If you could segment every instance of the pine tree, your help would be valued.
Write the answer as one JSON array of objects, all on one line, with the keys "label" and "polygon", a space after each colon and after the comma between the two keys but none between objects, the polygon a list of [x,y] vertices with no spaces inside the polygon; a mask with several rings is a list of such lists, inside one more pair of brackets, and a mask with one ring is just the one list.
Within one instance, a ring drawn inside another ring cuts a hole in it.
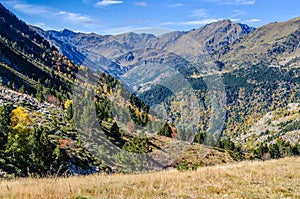
[{"label": "pine tree", "polygon": [[169,137],[172,137],[172,131],[170,127],[167,122],[165,122],[164,126],[159,130],[158,135]]},{"label": "pine tree", "polygon": [[8,104],[0,106],[0,150],[3,150],[4,148],[5,143],[6,145],[8,133],[9,129],[10,121],[10,117],[12,106],[9,102]]},{"label": "pine tree", "polygon": [[54,161],[60,157],[55,153],[56,147],[56,145],[50,141],[46,129],[43,127],[35,127],[34,130],[29,139],[31,149],[30,158],[30,172],[34,173],[38,173],[41,176],[45,176],[50,169]]},{"label": "pine tree", "polygon": [[38,82],[36,90],[36,97],[39,102],[43,102],[45,100],[44,97],[43,92],[43,88],[40,82],[40,80],[38,80]]}]

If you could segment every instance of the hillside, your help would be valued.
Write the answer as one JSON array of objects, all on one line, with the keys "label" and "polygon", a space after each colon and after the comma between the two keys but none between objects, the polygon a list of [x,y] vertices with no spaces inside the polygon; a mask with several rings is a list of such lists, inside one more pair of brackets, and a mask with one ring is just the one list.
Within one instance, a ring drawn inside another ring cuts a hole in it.
[{"label": "hillside", "polygon": [[[38,86],[39,85],[46,89],[46,88],[53,89],[56,91],[65,92],[65,97],[69,94],[72,81],[78,69],[73,63],[64,56],[60,54],[56,48],[52,46],[42,37],[34,31],[30,30],[29,26],[19,19],[12,13],[0,4],[0,53],[0,65],[1,83],[18,90],[23,86],[26,92],[30,94],[36,94]],[[57,94],[52,91],[53,96]]]},{"label": "hillside", "polygon": [[37,175],[35,176],[56,175],[87,174],[102,171],[105,167],[101,167],[102,162],[92,156],[90,152],[84,148],[80,142],[80,137],[73,123],[66,112],[65,108],[65,103],[70,100],[73,82],[78,70],[78,66],[61,54],[42,37],[34,31],[30,30],[29,26],[0,4],[0,91],[0,170],[5,174],[20,176]]},{"label": "hillside", "polygon": [[241,65],[246,65],[257,64],[263,61],[274,65],[287,67],[294,66],[299,66],[299,60],[300,47],[299,43],[300,37],[300,17],[284,22],[275,22],[261,27],[257,29],[250,34],[244,37],[228,46],[225,52],[221,52],[221,60],[229,66],[226,67],[241,67]]},{"label": "hillside", "polygon": [[[80,137],[73,123],[66,118],[66,113],[62,108],[47,102],[40,102],[36,99],[28,95],[13,91],[4,87],[0,86],[0,144],[0,169],[1,173],[0,178],[8,175],[23,176],[33,175],[34,176],[57,175],[92,174],[90,173],[100,172],[105,169],[100,161],[93,156],[81,143]],[[15,155],[20,157],[11,159]]]},{"label": "hillside", "polygon": [[32,178],[26,179],[0,180],[0,197],[7,198],[107,198],[199,198],[282,198],[300,198],[299,182],[300,176],[300,159],[292,157],[277,160],[263,161],[250,161],[219,166],[214,166],[198,168],[197,171],[180,172],[173,170],[169,170],[150,173],[125,175],[123,174],[118,174],[110,176],[104,175],[78,176],[67,178],[50,178],[38,179]]}]

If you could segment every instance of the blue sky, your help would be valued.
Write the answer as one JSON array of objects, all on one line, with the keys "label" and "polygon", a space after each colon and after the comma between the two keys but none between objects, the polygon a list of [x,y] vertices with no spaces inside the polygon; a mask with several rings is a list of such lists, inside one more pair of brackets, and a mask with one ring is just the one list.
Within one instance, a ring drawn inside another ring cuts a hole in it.
[{"label": "blue sky", "polygon": [[284,21],[299,16],[299,0],[199,0],[166,0],[162,1],[156,0],[76,0],[49,0],[45,1],[31,0],[5,0],[0,2],[27,23],[38,26],[44,29],[50,29],[61,30],[65,28],[82,32],[94,32],[100,34],[115,34],[134,30],[136,32],[149,32],[157,33],[154,31],[162,32],[169,30],[188,30],[199,27],[205,24],[222,19],[230,19],[235,22],[244,23],[256,27],[275,21]]}]

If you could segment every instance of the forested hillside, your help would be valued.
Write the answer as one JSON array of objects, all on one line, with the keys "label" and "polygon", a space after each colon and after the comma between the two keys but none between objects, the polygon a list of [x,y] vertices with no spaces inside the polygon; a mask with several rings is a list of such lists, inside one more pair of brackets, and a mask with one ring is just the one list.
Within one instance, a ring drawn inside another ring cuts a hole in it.
[{"label": "forested hillside", "polygon": [[64,109],[68,108],[71,96],[72,87],[78,68],[74,63],[61,54],[43,38],[34,31],[30,30],[29,26],[19,19],[0,4],[0,59],[1,87],[0,102],[1,121],[0,146],[0,169],[9,174],[20,176],[36,175],[40,176],[53,175],[88,174],[103,170],[102,162],[91,155],[89,151],[84,148],[81,142],[80,137],[75,127],[68,114]]}]

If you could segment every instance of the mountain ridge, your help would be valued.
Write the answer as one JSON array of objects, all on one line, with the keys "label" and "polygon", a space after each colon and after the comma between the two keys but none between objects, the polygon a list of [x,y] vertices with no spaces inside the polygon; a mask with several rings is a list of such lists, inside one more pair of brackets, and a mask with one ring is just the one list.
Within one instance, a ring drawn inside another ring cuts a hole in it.
[{"label": "mountain ridge", "polygon": [[[107,68],[105,66],[109,61],[112,62],[118,57],[128,52],[143,48],[149,48],[172,52],[177,51],[179,55],[185,52],[180,48],[184,48],[185,43],[189,41],[188,45],[196,41],[198,47],[203,48],[196,51],[201,53],[210,54],[215,53],[221,47],[229,44],[254,30],[254,28],[241,24],[236,24],[229,20],[223,20],[221,21],[212,23],[191,31],[176,31],[157,36],[145,33],[125,33],[117,35],[104,35],[106,36],[91,34],[73,33],[70,35],[63,36],[62,31],[41,31],[41,29],[36,29],[32,27],[34,29],[50,41],[55,39],[55,43],[65,54],[69,54],[68,49],[63,47],[65,44],[73,47],[87,58],[81,62],[90,60],[93,66],[87,65],[93,69],[95,69],[97,64],[103,68]],[[189,52],[194,54],[196,53],[191,51]],[[89,44],[88,40],[92,40]],[[142,56],[140,60],[144,60]],[[78,37],[73,37],[74,34]]]},{"label": "mountain ridge", "polygon": [[296,57],[300,50],[299,42],[300,30],[300,17],[299,17],[283,22],[274,22],[260,27],[250,34],[246,36],[239,41],[233,44],[228,46],[228,50],[221,56],[220,60],[228,64],[232,64],[237,65],[242,64],[240,60],[244,60],[244,62],[249,62],[252,64],[256,64],[263,60],[271,64],[284,66],[289,61]]}]

